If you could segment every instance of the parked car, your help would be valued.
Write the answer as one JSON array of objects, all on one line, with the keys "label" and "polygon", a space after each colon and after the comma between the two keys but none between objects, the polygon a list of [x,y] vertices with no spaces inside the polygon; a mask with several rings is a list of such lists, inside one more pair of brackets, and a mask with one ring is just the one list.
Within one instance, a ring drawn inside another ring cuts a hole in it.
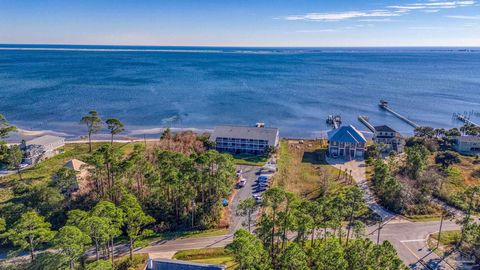
[{"label": "parked car", "polygon": [[255,199],[256,203],[259,204],[263,202],[263,198],[261,196],[257,196]]},{"label": "parked car", "polygon": [[257,186],[253,191],[254,193],[258,193],[266,191],[267,187],[263,186]]},{"label": "parked car", "polygon": [[270,183],[268,182],[261,182],[257,184],[259,185],[257,186],[264,187],[270,187]]},{"label": "parked car", "polygon": [[258,177],[257,181],[260,182],[264,182],[269,180],[270,179],[266,176],[262,176]]},{"label": "parked car", "polygon": [[241,169],[237,170],[236,173],[237,177],[240,177],[243,172]]},{"label": "parked car", "polygon": [[244,187],[246,184],[246,180],[245,178],[241,178],[237,183],[237,187],[240,188]]}]

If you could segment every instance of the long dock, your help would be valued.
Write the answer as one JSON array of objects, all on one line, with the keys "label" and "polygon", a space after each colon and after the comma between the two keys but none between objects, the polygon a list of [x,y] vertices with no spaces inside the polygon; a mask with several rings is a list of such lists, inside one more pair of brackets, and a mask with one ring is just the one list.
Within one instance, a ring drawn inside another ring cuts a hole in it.
[{"label": "long dock", "polygon": [[373,132],[375,133],[375,129],[373,125],[369,123],[368,118],[368,117],[360,115],[358,116],[358,120],[362,123],[369,129]]},{"label": "long dock", "polygon": [[410,120],[404,116],[398,113],[392,109],[388,106],[388,102],[381,100],[379,105],[380,107],[381,108],[391,113],[408,124],[415,128],[420,127],[418,124]]},{"label": "long dock", "polygon": [[465,123],[466,124],[475,126],[480,127],[480,125],[471,121],[471,120],[468,119],[470,118],[465,115],[457,113],[455,113],[454,116],[459,120]]}]

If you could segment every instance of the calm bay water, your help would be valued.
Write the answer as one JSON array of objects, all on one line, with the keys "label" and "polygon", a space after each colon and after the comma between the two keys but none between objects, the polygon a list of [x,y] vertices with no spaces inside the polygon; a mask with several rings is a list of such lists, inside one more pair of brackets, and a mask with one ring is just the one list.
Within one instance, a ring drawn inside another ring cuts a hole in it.
[{"label": "calm bay water", "polygon": [[[12,122],[25,129],[53,130],[77,136],[86,132],[78,123],[79,119],[92,108],[98,110],[103,117],[116,117],[125,122],[131,134],[141,135],[151,129],[162,127],[210,129],[219,124],[232,124],[251,125],[259,121],[281,128],[281,136],[316,137],[328,128],[324,121],[329,114],[340,114],[345,122],[366,130],[356,119],[359,114],[368,116],[373,124],[388,124],[402,132],[409,133],[413,129],[390,114],[379,109],[377,103],[382,98],[388,100],[393,108],[419,124],[447,128],[461,125],[452,119],[453,112],[480,111],[480,50],[391,48],[387,49],[324,49],[320,48],[288,49],[151,47],[0,45],[0,112]],[[472,116],[472,120],[480,120],[479,114]]]}]

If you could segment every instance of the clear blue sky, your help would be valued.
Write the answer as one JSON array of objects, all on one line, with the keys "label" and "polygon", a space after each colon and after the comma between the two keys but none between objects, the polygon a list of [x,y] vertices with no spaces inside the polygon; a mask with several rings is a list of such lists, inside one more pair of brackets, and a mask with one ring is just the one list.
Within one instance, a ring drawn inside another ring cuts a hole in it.
[{"label": "clear blue sky", "polygon": [[191,46],[199,45],[214,46],[480,46],[480,0],[451,1],[429,0],[142,0],[0,0],[0,43],[81,44],[156,45],[168,45]]}]

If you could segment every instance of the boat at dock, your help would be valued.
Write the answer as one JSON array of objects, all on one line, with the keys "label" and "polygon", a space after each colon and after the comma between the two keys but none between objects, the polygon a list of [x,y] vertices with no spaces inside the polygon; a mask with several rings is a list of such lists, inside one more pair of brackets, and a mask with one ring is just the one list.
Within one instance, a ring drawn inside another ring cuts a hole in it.
[{"label": "boat at dock", "polygon": [[333,126],[336,130],[341,125],[342,121],[341,116],[339,115],[328,115],[326,122],[327,124]]}]

